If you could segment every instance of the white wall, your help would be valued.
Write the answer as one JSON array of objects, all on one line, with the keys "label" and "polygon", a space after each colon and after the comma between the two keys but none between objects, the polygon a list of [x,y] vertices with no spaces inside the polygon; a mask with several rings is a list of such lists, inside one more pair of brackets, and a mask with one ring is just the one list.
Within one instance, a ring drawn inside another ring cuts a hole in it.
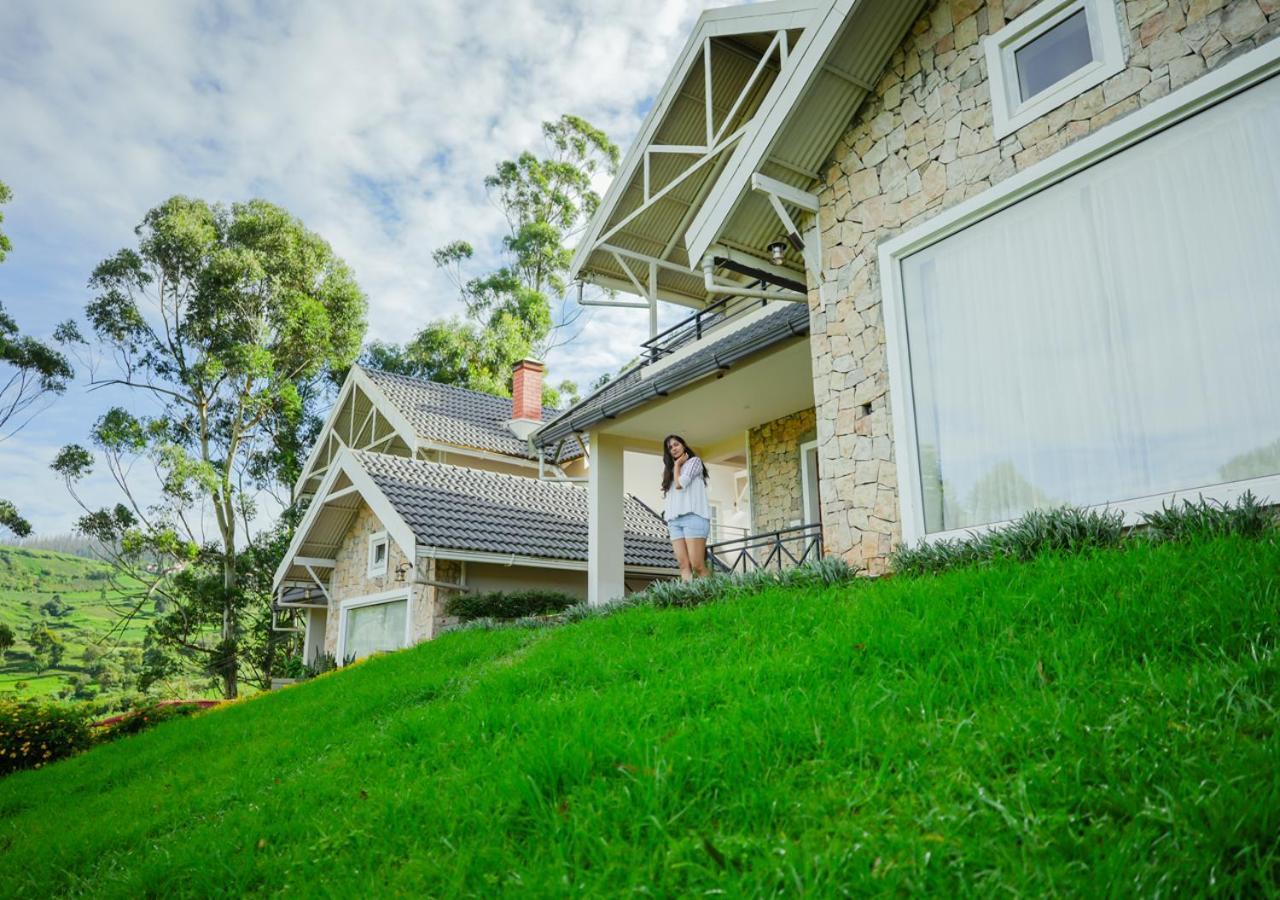
[{"label": "white wall", "polygon": [[[707,462],[708,479],[708,496],[711,503],[719,507],[721,517],[720,525],[725,526],[719,535],[711,538],[723,540],[742,536],[750,526],[749,491],[744,491],[740,504],[736,496],[735,472],[746,472],[741,467]],[[627,450],[624,454],[624,490],[660,514],[665,506],[661,490],[662,456]]]}]

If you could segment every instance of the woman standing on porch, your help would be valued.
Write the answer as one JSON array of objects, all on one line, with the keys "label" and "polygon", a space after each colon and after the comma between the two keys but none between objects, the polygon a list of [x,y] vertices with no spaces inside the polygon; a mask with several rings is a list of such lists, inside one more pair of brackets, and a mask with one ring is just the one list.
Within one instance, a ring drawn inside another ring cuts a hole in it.
[{"label": "woman standing on porch", "polygon": [[679,565],[682,581],[690,581],[696,575],[701,577],[706,575],[706,544],[710,528],[710,509],[706,487],[708,475],[701,461],[680,435],[670,435],[664,440],[662,489],[665,497],[665,519],[668,524],[674,553]]}]

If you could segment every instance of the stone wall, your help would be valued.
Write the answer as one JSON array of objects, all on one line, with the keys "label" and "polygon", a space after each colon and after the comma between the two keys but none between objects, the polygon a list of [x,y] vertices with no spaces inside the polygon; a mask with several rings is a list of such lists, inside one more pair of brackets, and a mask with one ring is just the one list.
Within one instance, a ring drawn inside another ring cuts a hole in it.
[{"label": "stone wall", "polygon": [[1033,0],[938,0],[923,11],[834,151],[820,188],[819,224],[823,232],[825,290],[810,292],[811,338],[822,473],[821,496],[826,547],[875,573],[882,572],[900,531],[877,257],[879,243],[994,185],[1115,120],[1155,100],[1280,34],[1280,0],[1133,0],[1120,4],[1128,23],[1128,68],[1000,141],[995,140],[982,39],[1034,5]]},{"label": "stone wall", "polygon": [[769,422],[750,430],[748,436],[750,467],[752,527],[756,533],[785,529],[797,521],[804,523],[800,445],[816,438],[815,410],[811,408]]},{"label": "stone wall", "polygon": [[[370,536],[384,530],[382,524],[367,504],[362,504],[335,557],[335,567],[331,578],[329,608],[326,625],[325,652],[336,656],[341,602],[351,598],[378,594],[401,588],[409,589],[407,583],[413,576],[412,569],[407,573],[406,582],[395,582],[396,567],[407,561],[407,556],[394,540],[389,541],[388,566],[385,576],[369,578],[368,573],[368,544]],[[412,613],[417,621],[417,611],[413,608]]]}]

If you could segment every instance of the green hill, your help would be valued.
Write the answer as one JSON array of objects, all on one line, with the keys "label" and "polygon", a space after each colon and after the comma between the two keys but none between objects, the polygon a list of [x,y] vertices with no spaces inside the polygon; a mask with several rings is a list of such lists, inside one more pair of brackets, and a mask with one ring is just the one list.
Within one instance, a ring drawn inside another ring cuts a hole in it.
[{"label": "green hill", "polygon": [[100,747],[77,758],[0,781],[0,896],[280,894],[303,895],[818,895],[885,893],[1080,895],[1267,894],[1280,885],[1280,658],[1280,543],[1222,539],[977,567],[925,579],[898,578],[823,590],[773,592],[686,610],[641,607],[555,629],[466,632]]}]

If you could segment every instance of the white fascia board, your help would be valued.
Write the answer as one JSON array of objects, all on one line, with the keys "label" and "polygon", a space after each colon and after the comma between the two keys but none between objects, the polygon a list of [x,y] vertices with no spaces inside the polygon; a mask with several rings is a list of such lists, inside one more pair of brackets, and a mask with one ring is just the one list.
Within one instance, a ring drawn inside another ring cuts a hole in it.
[{"label": "white fascia board", "polygon": [[[419,551],[418,558],[467,562],[489,563],[506,567],[523,567],[586,572],[588,568],[588,561],[536,557],[523,555],[460,550],[444,548],[429,548]],[[633,574],[656,575],[671,575],[679,570],[653,566],[626,565],[623,571]]]},{"label": "white fascia board", "polygon": [[349,449],[343,449],[330,468],[298,527],[273,577],[273,590],[280,584],[284,576],[295,563],[301,546],[318,517],[325,508],[324,500],[339,476],[346,475],[364,502],[368,504],[384,528],[409,560],[415,559],[416,539],[411,529],[380,490]]},{"label": "white fascia board", "polygon": [[822,73],[822,65],[849,15],[862,0],[826,0],[818,24],[804,33],[792,52],[797,61],[774,84],[756,117],[754,127],[736,146],[723,172],[683,237],[691,260],[705,256],[708,247],[718,239],[719,233],[745,191],[749,189],[751,176],[759,170],[777,136],[786,124],[786,120],[814,79]]},{"label": "white fascia board", "polygon": [[634,177],[650,144],[694,65],[700,64],[705,40],[711,37],[804,27],[817,8],[831,0],[777,0],[772,2],[708,10],[701,15],[677,61],[627,152],[601,203],[575,251],[570,270],[570,280],[576,279],[589,258],[595,251],[598,240],[614,210],[616,204]]}]

